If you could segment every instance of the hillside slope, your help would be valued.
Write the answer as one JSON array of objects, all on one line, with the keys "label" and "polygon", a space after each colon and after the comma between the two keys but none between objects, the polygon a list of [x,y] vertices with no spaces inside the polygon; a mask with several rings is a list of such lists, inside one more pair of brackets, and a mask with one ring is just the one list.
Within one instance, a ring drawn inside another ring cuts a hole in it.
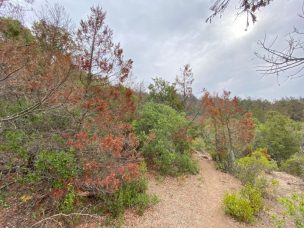
[{"label": "hillside slope", "polygon": [[[205,228],[215,227],[219,228],[244,227],[248,227],[249,225],[239,223],[225,214],[223,209],[222,202],[225,192],[229,192],[240,189],[241,185],[240,182],[232,176],[221,172],[216,169],[213,161],[202,158],[198,158],[201,169],[199,174],[195,176],[190,176],[182,178],[166,178],[161,181],[158,178],[150,177],[149,188],[150,193],[158,195],[160,199],[160,203],[145,212],[143,216],[136,216],[132,213],[127,214],[126,219],[125,227],[162,227],[166,228],[181,227],[194,227]],[[264,214],[257,224],[249,227],[271,227],[269,218]]]}]

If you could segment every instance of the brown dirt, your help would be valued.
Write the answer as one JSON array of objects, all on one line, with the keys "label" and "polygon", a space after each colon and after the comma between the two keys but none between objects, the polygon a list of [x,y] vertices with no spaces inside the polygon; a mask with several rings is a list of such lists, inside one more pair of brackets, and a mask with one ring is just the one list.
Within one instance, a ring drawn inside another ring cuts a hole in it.
[{"label": "brown dirt", "polygon": [[284,172],[273,172],[268,176],[270,179],[274,179],[278,181],[279,185],[280,186],[276,189],[275,196],[278,197],[286,196],[295,193],[302,193],[304,189],[304,185],[303,180],[299,177],[293,176]]},{"label": "brown dirt", "polygon": [[241,224],[225,214],[223,208],[222,201],[225,193],[237,190],[241,187],[240,182],[229,174],[222,173],[216,169],[212,161],[204,157],[200,157],[199,162],[201,169],[198,175],[176,178],[166,178],[161,181],[152,176],[149,179],[149,192],[157,195],[161,199],[159,203],[146,211],[143,216],[137,216],[131,213],[127,213],[124,227],[138,227],[142,228],[147,227],[151,228],[156,227],[172,228],[183,227],[213,228],[252,227],[271,227],[270,222],[264,214],[263,219],[259,221],[254,225]]}]

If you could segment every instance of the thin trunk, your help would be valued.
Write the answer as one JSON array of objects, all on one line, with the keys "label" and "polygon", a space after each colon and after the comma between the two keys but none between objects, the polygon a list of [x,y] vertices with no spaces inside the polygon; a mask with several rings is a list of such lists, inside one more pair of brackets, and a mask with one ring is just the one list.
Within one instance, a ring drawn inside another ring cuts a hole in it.
[{"label": "thin trunk", "polygon": [[229,143],[229,155],[231,168],[233,169],[235,161],[235,156],[233,144],[232,139],[231,131],[229,125],[229,120],[226,121],[226,126],[228,135]]}]

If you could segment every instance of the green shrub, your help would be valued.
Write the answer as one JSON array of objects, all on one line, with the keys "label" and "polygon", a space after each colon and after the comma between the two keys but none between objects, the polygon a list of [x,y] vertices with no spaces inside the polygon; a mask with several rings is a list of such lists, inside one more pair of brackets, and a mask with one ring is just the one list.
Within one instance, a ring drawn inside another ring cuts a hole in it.
[{"label": "green shrub", "polygon": [[26,132],[22,130],[9,130],[4,133],[4,141],[1,145],[0,143],[0,152],[13,152],[15,153],[23,159],[26,159],[28,156],[25,144],[27,140]]},{"label": "green shrub", "polygon": [[255,184],[257,178],[264,174],[265,172],[269,172],[277,168],[277,166],[275,162],[271,160],[267,157],[267,151],[264,149],[258,149],[251,154],[245,157],[241,158],[236,161],[236,174],[238,178],[243,182],[241,183],[246,183]]},{"label": "green shrub", "polygon": [[189,154],[183,154],[179,156],[177,156],[176,161],[176,166],[177,166],[179,171],[181,174],[184,173],[197,174],[199,171],[199,167],[197,163],[193,161]]},{"label": "green shrub", "polygon": [[204,138],[198,137],[196,137],[193,141],[192,139],[191,146],[192,150],[199,151],[203,151],[206,147],[206,145],[203,139]]},{"label": "green shrub", "polygon": [[139,119],[133,124],[141,142],[141,150],[148,164],[155,167],[162,175],[178,175],[184,173],[197,173],[198,169],[197,165],[192,160],[190,154],[190,142],[188,134],[188,122],[186,119],[184,114],[179,113],[170,107],[162,104],[146,103],[140,112]]},{"label": "green shrub", "polygon": [[175,83],[171,84],[168,82],[160,78],[155,78],[153,79],[154,83],[149,85],[148,90],[149,88],[149,95],[147,96],[147,100],[155,103],[164,104],[169,106],[174,109],[178,111],[181,111],[185,108],[181,99],[177,92]]},{"label": "green shrub", "polygon": [[254,187],[251,185],[247,185],[241,189],[240,193],[244,198],[248,199],[253,210],[254,215],[256,215],[263,209],[264,205],[263,201],[262,194],[261,190],[256,187]]},{"label": "green shrub", "polygon": [[283,163],[281,169],[286,172],[292,175],[298,176],[300,177],[304,177],[304,154],[299,153],[294,155]]},{"label": "green shrub", "polygon": [[278,199],[278,200],[285,210],[283,215],[275,215],[277,226],[280,227],[286,222],[286,215],[290,218],[291,218],[294,223],[295,227],[299,228],[303,228],[304,226],[304,194],[302,194],[296,193],[291,196],[287,197],[282,197]]},{"label": "green shrub", "polygon": [[140,214],[142,214],[144,210],[152,204],[157,203],[157,196],[151,196],[146,193],[147,187],[147,180],[143,177],[138,180],[128,183],[123,184],[118,191],[113,194],[105,194],[99,197],[104,203],[104,207],[103,205],[102,211],[106,212],[110,212],[113,217],[117,217],[123,214],[126,208],[133,208]]},{"label": "green shrub", "polygon": [[8,203],[6,201],[7,193],[0,191],[0,208],[5,208],[9,207]]},{"label": "green shrub", "polygon": [[240,221],[250,223],[254,221],[259,212],[263,209],[264,205],[261,191],[251,185],[247,185],[238,193],[234,193],[228,194],[227,192],[224,198],[224,204],[225,212]]},{"label": "green shrub", "polygon": [[60,205],[60,210],[64,213],[71,213],[74,209],[76,201],[77,196],[74,187],[72,185],[68,185],[67,193],[66,194],[63,200]]},{"label": "green shrub", "polygon": [[265,124],[260,125],[258,131],[257,135],[256,146],[266,148],[273,159],[277,161],[279,164],[283,161],[287,159],[294,154],[300,151],[301,139],[302,135],[301,128],[300,124],[281,114],[277,112],[268,112],[267,117]]},{"label": "green shrub", "polygon": [[254,221],[254,213],[249,201],[247,200],[235,193],[231,193],[233,194],[226,194],[224,198],[225,213],[226,213],[230,215],[240,221],[245,222],[250,222]]},{"label": "green shrub", "polygon": [[145,193],[141,193],[137,195],[138,196],[134,198],[133,203],[133,208],[134,206],[136,210],[139,215],[143,215],[144,211],[149,207],[159,202],[159,200],[157,196],[155,195],[149,195]]},{"label": "green shrub", "polygon": [[46,177],[49,179],[56,180],[67,179],[76,176],[78,172],[78,168],[76,159],[75,155],[73,151],[63,151],[55,152],[43,151],[39,153],[37,158],[35,162],[35,173],[41,177]]}]

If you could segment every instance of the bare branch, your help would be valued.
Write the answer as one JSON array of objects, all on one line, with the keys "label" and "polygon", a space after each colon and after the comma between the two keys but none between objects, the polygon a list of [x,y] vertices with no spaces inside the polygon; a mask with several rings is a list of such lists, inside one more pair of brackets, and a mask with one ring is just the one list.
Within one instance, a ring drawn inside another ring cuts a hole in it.
[{"label": "bare branch", "polygon": [[56,92],[66,81],[70,75],[71,70],[71,66],[63,79],[53,88],[43,97],[40,101],[33,105],[20,112],[14,114],[5,118],[0,119],[0,122],[4,122],[13,120],[19,118],[32,112],[40,107]]},{"label": "bare branch", "polygon": [[[266,53],[262,55],[256,52],[256,56],[261,59],[265,62],[265,64],[257,67],[259,68],[256,70],[264,75],[274,75],[278,76],[286,72],[288,72],[287,78],[291,78],[298,77],[301,72],[303,71],[304,67],[304,55],[302,58],[303,52],[303,43],[300,39],[296,39],[296,37],[291,34],[288,40],[287,39],[288,47],[282,50],[278,50],[273,47],[277,39],[276,39],[269,45],[266,44],[266,38],[262,41],[257,42]],[[299,33],[296,34],[299,35]]]},{"label": "bare branch", "polygon": [[[255,23],[257,19],[256,15],[256,11],[261,8],[266,6],[269,5],[272,0],[241,0],[238,8],[239,10],[238,15],[241,14],[246,13],[247,17],[247,28],[249,25],[249,21],[251,20],[253,24],[254,23]],[[210,9],[213,13],[206,19],[206,22],[212,22],[212,19],[218,15],[221,17],[224,12],[228,7],[231,2],[231,0],[216,0],[212,6],[211,5]]]}]

